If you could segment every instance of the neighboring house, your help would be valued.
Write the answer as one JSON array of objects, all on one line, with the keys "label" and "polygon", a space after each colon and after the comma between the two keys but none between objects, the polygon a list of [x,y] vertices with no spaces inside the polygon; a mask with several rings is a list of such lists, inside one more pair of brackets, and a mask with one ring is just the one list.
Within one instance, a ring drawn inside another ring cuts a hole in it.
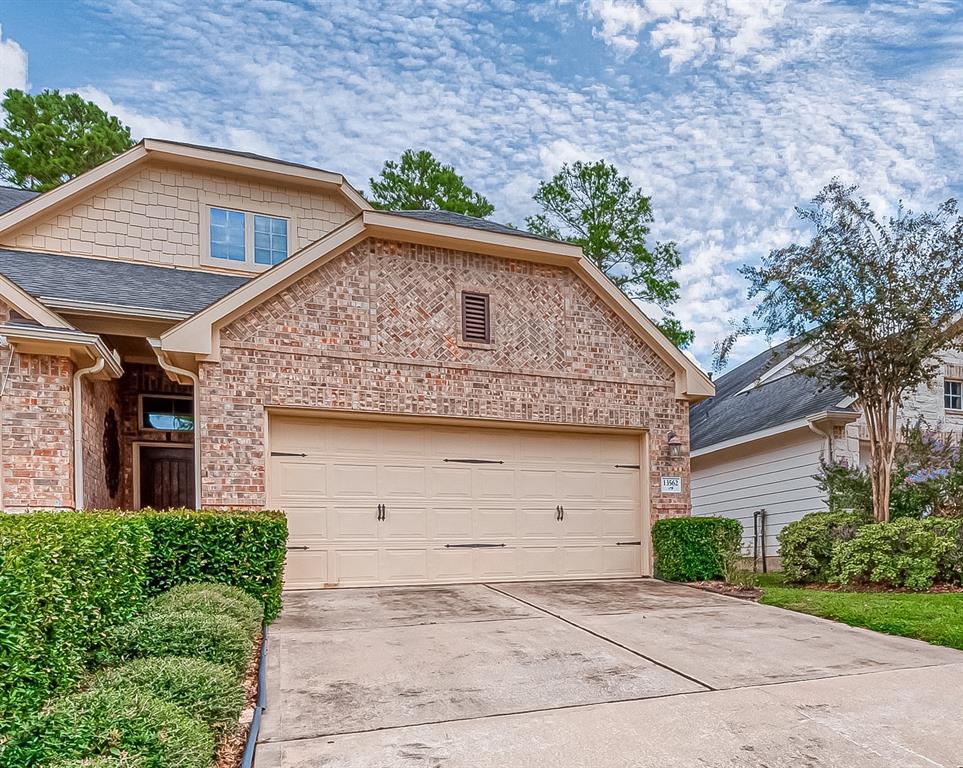
[{"label": "neighboring house", "polygon": [[[856,466],[869,465],[868,431],[854,398],[839,389],[824,388],[800,371],[802,352],[790,352],[786,343],[761,353],[716,380],[716,395],[691,408],[691,458],[693,515],[722,515],[742,521],[744,532],[743,541],[746,552],[751,554],[754,538],[754,513],[765,508],[767,515],[767,553],[778,552],[777,534],[784,526],[810,512],[827,509],[827,501],[816,480],[821,458]],[[956,353],[946,356],[942,372],[932,387],[920,387],[907,401],[899,414],[902,423],[913,423],[921,416],[929,426],[959,433],[963,430],[963,357]]]},{"label": "neighboring house", "polygon": [[649,525],[658,518],[688,514],[688,406],[712,394],[712,384],[575,246],[450,212],[377,212],[338,174],[252,155],[148,139],[119,157],[39,197],[5,190],[0,199],[19,204],[0,216],[0,294],[2,309],[0,456],[4,508],[176,506],[284,508],[291,528],[288,585],[301,587],[640,575],[650,571]]}]

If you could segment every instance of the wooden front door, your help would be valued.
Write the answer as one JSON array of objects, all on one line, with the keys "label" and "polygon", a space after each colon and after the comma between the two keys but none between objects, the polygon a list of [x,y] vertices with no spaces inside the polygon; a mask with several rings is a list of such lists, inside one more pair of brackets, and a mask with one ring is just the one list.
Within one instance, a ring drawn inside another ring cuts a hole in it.
[{"label": "wooden front door", "polygon": [[194,465],[193,448],[175,448],[159,446],[140,446],[140,506],[161,509],[182,507],[191,508],[195,507]]}]

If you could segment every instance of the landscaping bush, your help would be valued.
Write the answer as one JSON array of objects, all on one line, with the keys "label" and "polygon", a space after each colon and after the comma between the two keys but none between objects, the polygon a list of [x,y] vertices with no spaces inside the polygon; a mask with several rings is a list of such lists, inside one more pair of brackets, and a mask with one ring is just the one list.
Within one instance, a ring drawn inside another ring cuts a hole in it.
[{"label": "landscaping bush", "polygon": [[175,586],[168,591],[151,599],[148,603],[147,613],[174,613],[186,611],[197,611],[212,614],[229,616],[241,624],[252,638],[258,633],[262,624],[264,611],[260,603],[255,599],[239,588],[221,584],[196,583]]},{"label": "landscaping bush", "polygon": [[821,512],[808,514],[799,520],[788,524],[781,530],[778,537],[783,571],[790,582],[826,582],[832,579],[834,571],[832,565],[834,550],[839,542],[852,539],[858,530],[868,522],[864,515],[846,512]]},{"label": "landscaping bush", "polygon": [[835,547],[832,561],[833,581],[844,584],[870,583],[921,590],[929,589],[940,575],[952,562],[957,545],[956,535],[949,535],[929,520],[918,520],[911,518],[901,518],[891,522],[861,526],[851,540],[839,542]]},{"label": "landscaping bush", "polygon": [[660,578],[676,581],[694,581],[721,578],[725,573],[729,563],[738,555],[742,534],[742,527],[739,521],[727,518],[703,517],[687,517],[661,520],[655,523],[652,529],[656,573]]},{"label": "landscaping bush", "polygon": [[207,614],[199,611],[185,611],[178,613],[166,613],[146,614],[112,630],[110,659],[119,661],[142,657],[181,656],[194,657],[225,665],[239,674],[247,667],[254,646],[246,630],[236,621],[228,616]]},{"label": "landscaping bush", "polygon": [[209,768],[215,748],[214,736],[204,724],[178,707],[142,692],[125,689],[103,688],[67,696],[54,701],[9,742],[0,754],[0,768],[33,768],[65,760],[130,755],[140,760],[126,765],[138,768]]},{"label": "landscaping bush", "polygon": [[280,612],[283,569],[286,551],[287,525],[283,513],[270,511],[199,510],[175,510],[161,511],[145,510],[133,514],[148,525],[152,538],[152,546],[147,568],[149,591],[155,595],[179,584],[193,582],[217,582],[239,587],[263,604],[265,621],[272,621]]},{"label": "landscaping bush", "polygon": [[195,658],[161,657],[136,659],[120,667],[102,670],[93,679],[90,689],[124,689],[146,692],[163,701],[177,705],[212,728],[217,734],[232,730],[245,703],[245,691],[233,669],[224,665]]},{"label": "landscaping bush", "polygon": [[83,673],[89,661],[102,645],[110,626],[126,620],[140,608],[144,599],[146,560],[150,535],[144,523],[136,519],[69,512],[40,512],[28,514],[0,514],[0,725],[0,730],[5,731],[17,721],[20,714],[37,709],[54,691],[70,687]]},{"label": "landscaping bush", "polygon": [[936,581],[940,583],[963,585],[963,518],[924,518],[923,524],[931,529],[943,542],[938,551]]}]

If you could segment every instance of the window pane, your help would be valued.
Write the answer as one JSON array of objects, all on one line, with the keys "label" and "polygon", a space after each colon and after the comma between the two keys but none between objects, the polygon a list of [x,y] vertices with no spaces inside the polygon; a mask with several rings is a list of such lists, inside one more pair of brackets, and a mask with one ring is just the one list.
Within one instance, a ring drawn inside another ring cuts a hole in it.
[{"label": "window pane", "polygon": [[255,264],[272,265],[282,262],[287,256],[287,220],[278,218],[255,215],[254,219],[255,233]]},{"label": "window pane", "polygon": [[159,396],[143,396],[142,401],[142,407],[143,415],[142,428],[169,431],[193,431],[193,404],[190,398],[182,398]]},{"label": "window pane", "polygon": [[210,251],[212,258],[232,260],[241,262],[245,261],[245,213],[215,208],[210,208]]}]

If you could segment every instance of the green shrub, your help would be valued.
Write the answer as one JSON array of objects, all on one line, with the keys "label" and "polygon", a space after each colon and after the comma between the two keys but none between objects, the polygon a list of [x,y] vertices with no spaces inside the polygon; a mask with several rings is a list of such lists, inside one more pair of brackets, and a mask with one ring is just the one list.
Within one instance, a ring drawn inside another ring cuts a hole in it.
[{"label": "green shrub", "polygon": [[170,657],[136,659],[120,667],[105,669],[96,674],[91,685],[92,690],[104,688],[123,689],[146,692],[163,701],[180,706],[183,710],[202,721],[216,732],[221,733],[232,730],[245,703],[245,692],[232,668],[197,658]]},{"label": "green shrub", "polygon": [[727,518],[703,517],[685,517],[660,520],[652,527],[652,538],[655,555],[656,574],[661,578],[676,581],[690,581],[715,579],[723,576],[729,563],[738,553],[742,535],[742,527],[739,521]]},{"label": "green shrub", "polygon": [[940,535],[938,529],[929,521],[910,518],[901,518],[891,522],[861,526],[852,540],[840,542],[835,547],[832,561],[833,581],[844,584],[872,583],[921,590],[931,588],[956,542],[951,536]]},{"label": "green shrub", "polygon": [[134,514],[148,525],[152,536],[152,546],[147,568],[150,592],[154,594],[165,592],[175,585],[191,582],[216,582],[237,586],[261,602],[266,620],[271,622],[280,612],[283,569],[286,551],[287,527],[284,513],[269,511],[195,510],[175,510],[161,511],[145,510]]},{"label": "green shrub", "polygon": [[2,731],[17,720],[18,715],[35,709],[55,691],[69,688],[82,675],[89,661],[102,645],[110,625],[125,621],[143,605],[145,584],[145,567],[150,535],[143,521],[119,517],[68,512],[38,512],[26,514],[0,514],[0,725]]},{"label": "green shrub", "polygon": [[136,618],[127,624],[113,628],[111,659],[126,660],[142,657],[176,656],[193,657],[228,666],[236,673],[241,673],[247,667],[253,647],[251,639],[243,627],[236,621],[228,616],[212,615],[197,611],[148,614]]},{"label": "green shrub", "polygon": [[790,582],[828,582],[833,576],[832,562],[834,550],[838,543],[853,538],[860,527],[866,524],[867,518],[860,514],[844,512],[820,512],[807,514],[799,520],[788,524],[781,530],[778,537],[783,571]]},{"label": "green shrub", "polygon": [[157,699],[145,693],[124,689],[103,688],[67,696],[54,701],[11,739],[0,754],[0,768],[30,768],[49,765],[60,760],[130,755],[141,759],[133,764],[140,768],[209,768],[215,746],[214,737],[207,727],[175,705]]},{"label": "green shrub", "polygon": [[943,542],[939,549],[937,560],[937,570],[936,579],[939,583],[963,585],[963,518],[946,518],[932,517],[923,519],[923,524],[932,530]]},{"label": "green shrub", "polygon": [[252,638],[259,632],[263,619],[263,608],[258,601],[239,588],[223,584],[195,583],[175,586],[168,591],[151,599],[148,603],[147,613],[170,613],[186,611],[197,611],[212,614],[226,615],[234,619],[243,626]]}]

